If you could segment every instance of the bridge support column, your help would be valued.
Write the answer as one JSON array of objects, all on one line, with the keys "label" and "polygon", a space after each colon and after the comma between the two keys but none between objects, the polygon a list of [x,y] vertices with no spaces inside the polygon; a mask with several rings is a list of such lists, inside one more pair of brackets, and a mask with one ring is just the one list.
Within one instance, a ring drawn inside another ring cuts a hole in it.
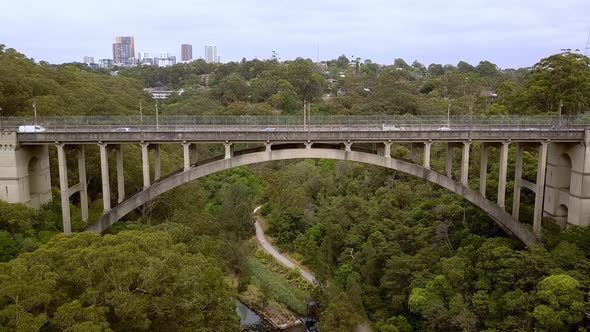
[{"label": "bridge support column", "polygon": [[305,144],[305,148],[307,149],[311,149],[313,144],[313,142],[309,141],[308,141],[303,144]]},{"label": "bridge support column", "polygon": [[345,151],[347,152],[351,152],[352,151],[351,148],[353,143],[349,141],[344,143],[345,147]]},{"label": "bridge support column", "polygon": [[79,145],[78,150],[78,166],[80,189],[80,193],[81,217],[83,221],[88,221],[88,205],[87,182],[86,173],[85,158],[84,145]]},{"label": "bridge support column", "polygon": [[432,142],[424,142],[423,164],[423,167],[427,169],[430,169],[430,156],[431,146]]},{"label": "bridge support column", "polygon": [[60,184],[60,190],[61,202],[62,214],[63,230],[65,235],[71,235],[71,222],[69,200],[69,190],[67,168],[67,161],[65,153],[65,148],[64,144],[59,143],[56,144],[58,157],[58,168]]},{"label": "bridge support column", "polygon": [[548,142],[541,142],[541,145],[539,146],[538,159],[537,179],[536,183],[535,204],[534,208],[533,229],[533,233],[539,237],[540,237],[541,233],[541,225],[543,214],[544,191],[546,170],[547,154]]},{"label": "bridge support column", "polygon": [[116,152],[116,167],[117,183],[118,199],[118,203],[121,203],[125,198],[125,192],[124,173],[123,154],[123,150],[122,145],[118,145]]},{"label": "bridge support column", "polygon": [[487,175],[488,153],[488,147],[486,143],[481,143],[481,149],[480,172],[480,176],[479,191],[481,195],[485,197],[486,195],[487,179]]},{"label": "bridge support column", "polygon": [[265,143],[265,151],[267,152],[271,152],[272,150],[272,143],[268,141],[266,142]]},{"label": "bridge support column", "polygon": [[148,149],[149,143],[146,143],[142,142],[141,145],[142,162],[143,178],[143,190],[147,189],[150,185],[150,174],[149,157],[149,153]]},{"label": "bridge support column", "polygon": [[234,148],[232,143],[226,142],[224,143],[225,151],[225,159],[229,159],[233,157],[234,155]]},{"label": "bridge support column", "polygon": [[184,171],[187,171],[190,167],[190,143],[187,143],[186,141],[182,143],[183,149],[183,155],[184,167]]},{"label": "bridge support column", "polygon": [[509,142],[502,142],[500,153],[499,175],[497,203],[501,208],[505,208],[506,181],[507,173],[508,154],[509,148]]},{"label": "bridge support column", "polygon": [[383,154],[385,158],[391,158],[391,147],[392,143],[390,142],[384,142],[384,147]]},{"label": "bridge support column", "polygon": [[161,175],[161,167],[160,148],[160,144],[155,144],[154,147],[154,181],[156,181],[160,179]]},{"label": "bridge support column", "polygon": [[465,142],[463,143],[462,152],[461,174],[461,183],[466,186],[468,186],[468,182],[469,162],[469,158],[470,148],[471,142]]},{"label": "bridge support column", "polygon": [[523,162],[523,152],[524,150],[522,144],[518,143],[516,145],[516,153],[515,174],[514,185],[513,200],[512,215],[514,219],[518,220],[519,218],[520,201],[521,191],[521,185]]},{"label": "bridge support column", "polygon": [[110,195],[109,169],[107,147],[107,143],[99,143],[100,154],[101,174],[102,189],[103,203],[103,208],[104,212],[108,212],[111,208]]},{"label": "bridge support column", "polygon": [[452,152],[452,145],[451,143],[447,143],[446,150],[446,168],[445,166],[446,175],[447,177],[452,178],[452,163],[453,159]]}]

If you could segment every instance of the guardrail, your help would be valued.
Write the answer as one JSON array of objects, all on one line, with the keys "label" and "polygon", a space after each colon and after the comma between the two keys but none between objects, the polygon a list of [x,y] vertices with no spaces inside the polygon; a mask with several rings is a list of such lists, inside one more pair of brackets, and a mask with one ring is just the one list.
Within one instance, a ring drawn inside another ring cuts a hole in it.
[{"label": "guardrail", "polygon": [[116,130],[125,131],[125,127],[132,131],[189,131],[193,130],[214,131],[229,131],[250,130],[263,131],[286,130],[310,130],[314,131],[333,130],[470,130],[482,129],[491,130],[502,130],[506,129],[519,130],[545,130],[590,127],[590,117],[577,115],[559,117],[550,115],[526,116],[414,116],[403,115],[387,116],[382,115],[366,116],[341,116],[311,116],[305,124],[301,116],[142,116],[112,116],[30,117],[1,117],[0,122],[0,129],[15,131],[19,126],[37,124],[49,131],[75,131],[79,130],[98,131],[111,131]]}]

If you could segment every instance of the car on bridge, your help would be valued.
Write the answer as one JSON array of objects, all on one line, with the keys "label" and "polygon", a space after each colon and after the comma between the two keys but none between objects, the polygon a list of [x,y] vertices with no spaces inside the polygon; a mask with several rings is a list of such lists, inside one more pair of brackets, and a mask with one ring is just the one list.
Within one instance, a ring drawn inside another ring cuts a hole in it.
[{"label": "car on bridge", "polygon": [[22,125],[18,127],[18,132],[23,133],[28,133],[45,132],[46,130],[43,126],[37,125]]},{"label": "car on bridge", "polygon": [[110,131],[112,132],[128,132],[133,131],[132,128],[128,127],[118,127],[120,128],[115,128]]}]

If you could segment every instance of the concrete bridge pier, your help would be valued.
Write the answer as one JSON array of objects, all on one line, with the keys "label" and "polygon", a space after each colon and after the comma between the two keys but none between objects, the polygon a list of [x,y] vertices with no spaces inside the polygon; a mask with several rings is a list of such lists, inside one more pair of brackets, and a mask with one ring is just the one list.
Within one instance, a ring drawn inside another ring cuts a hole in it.
[{"label": "concrete bridge pier", "polygon": [[48,146],[24,146],[19,144],[17,140],[17,134],[13,132],[0,132],[0,200],[10,203],[23,203],[35,208],[39,208],[44,204],[50,201],[52,197],[50,180],[49,157]]},{"label": "concrete bridge pier", "polygon": [[88,221],[88,201],[87,182],[86,171],[85,158],[84,145],[79,145],[78,148],[78,159],[77,157],[78,165],[80,193],[80,201],[81,217],[83,221]]},{"label": "concrete bridge pier", "polygon": [[100,158],[101,176],[102,190],[103,206],[103,210],[106,214],[111,208],[110,186],[109,171],[107,144],[105,143],[99,142]]},{"label": "concrete bridge pier", "polygon": [[185,141],[182,142],[183,150],[183,167],[184,171],[187,171],[190,167],[190,146],[191,144]]},{"label": "concrete bridge pier", "polygon": [[386,142],[384,143],[383,144],[383,156],[385,156],[385,158],[391,158],[391,142]]},{"label": "concrete bridge pier", "polygon": [[502,142],[500,148],[499,171],[498,190],[497,199],[497,203],[501,208],[505,209],[505,203],[507,175],[507,170],[508,158],[509,146],[510,142]]},{"label": "concrete bridge pier", "polygon": [[468,186],[469,161],[469,157],[471,141],[466,141],[468,142],[463,142],[462,150],[461,171],[461,183],[466,186]]},{"label": "concrete bridge pier", "polygon": [[141,147],[142,162],[143,184],[143,188],[144,190],[148,188],[149,187],[151,182],[150,177],[149,153],[148,149],[149,143],[143,142],[143,141],[140,143]]},{"label": "concrete bridge pier", "polygon": [[65,151],[65,146],[61,143],[56,144],[58,159],[58,169],[60,184],[61,205],[62,209],[62,216],[63,230],[65,235],[71,235],[71,219],[69,201],[69,189],[67,173],[67,161]]},{"label": "concrete bridge pier", "polygon": [[430,169],[430,165],[431,149],[432,141],[429,141],[424,143],[423,163],[423,167],[426,169]]},{"label": "concrete bridge pier", "polygon": [[232,143],[227,141],[224,143],[225,151],[225,159],[229,159],[233,157],[234,155],[234,147]]}]

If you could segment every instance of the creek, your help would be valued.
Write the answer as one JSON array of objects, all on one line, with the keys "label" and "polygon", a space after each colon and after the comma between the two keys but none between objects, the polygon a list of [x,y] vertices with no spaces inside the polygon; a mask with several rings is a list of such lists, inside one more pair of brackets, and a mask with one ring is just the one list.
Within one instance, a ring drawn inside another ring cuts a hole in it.
[{"label": "creek", "polygon": [[317,331],[314,326],[316,321],[313,317],[301,317],[302,324],[294,327],[282,330],[276,329],[270,323],[265,320],[239,300],[235,300],[236,304],[236,311],[240,318],[240,324],[241,328],[247,331],[260,332],[313,332]]}]

